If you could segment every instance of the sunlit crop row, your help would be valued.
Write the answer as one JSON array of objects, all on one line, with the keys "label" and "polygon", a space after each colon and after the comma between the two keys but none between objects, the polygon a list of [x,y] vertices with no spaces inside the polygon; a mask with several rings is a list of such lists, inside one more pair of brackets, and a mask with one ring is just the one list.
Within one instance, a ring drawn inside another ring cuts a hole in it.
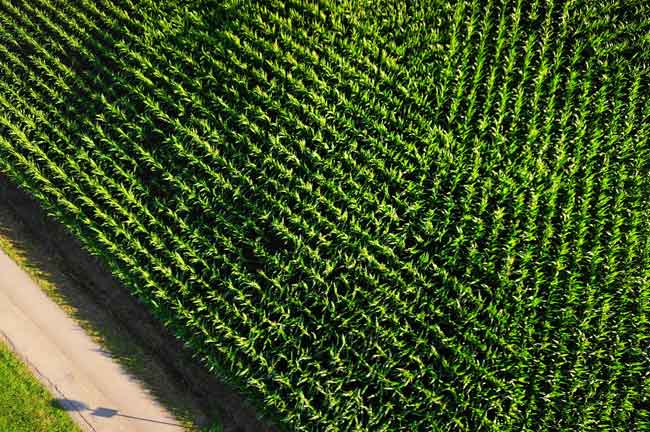
[{"label": "sunlit crop row", "polygon": [[0,0],[0,170],[29,191],[198,355],[219,376],[237,386],[267,417],[293,431],[645,430],[650,427],[650,208],[650,76],[650,2],[520,1],[263,1],[208,2]]}]

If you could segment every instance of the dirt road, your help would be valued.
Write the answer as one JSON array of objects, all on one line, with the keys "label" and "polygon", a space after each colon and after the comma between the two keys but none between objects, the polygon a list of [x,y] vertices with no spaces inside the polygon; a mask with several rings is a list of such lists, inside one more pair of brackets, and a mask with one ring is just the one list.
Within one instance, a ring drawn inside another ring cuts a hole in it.
[{"label": "dirt road", "polygon": [[172,415],[155,401],[135,379],[124,372],[121,367],[70,318],[53,302],[49,299],[24,271],[0,249],[0,335],[27,364],[53,394],[53,402],[60,405],[71,414],[83,430],[97,432],[111,431],[157,432],[180,431],[185,430]]}]

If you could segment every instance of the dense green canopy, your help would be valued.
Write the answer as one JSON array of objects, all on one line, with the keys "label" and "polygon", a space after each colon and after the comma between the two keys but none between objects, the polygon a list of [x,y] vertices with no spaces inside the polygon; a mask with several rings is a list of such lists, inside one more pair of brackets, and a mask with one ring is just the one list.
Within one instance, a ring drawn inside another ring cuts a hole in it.
[{"label": "dense green canopy", "polygon": [[216,372],[248,394],[277,423],[299,431],[395,431],[650,430],[650,238],[649,234],[650,102],[650,1],[599,1],[271,1],[208,2],[3,0],[0,10],[0,169],[30,192],[95,254]]}]

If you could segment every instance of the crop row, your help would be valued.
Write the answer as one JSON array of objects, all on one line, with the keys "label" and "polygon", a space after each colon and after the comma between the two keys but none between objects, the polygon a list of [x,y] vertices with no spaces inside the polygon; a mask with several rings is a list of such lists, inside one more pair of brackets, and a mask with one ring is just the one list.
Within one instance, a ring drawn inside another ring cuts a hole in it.
[{"label": "crop row", "polygon": [[0,169],[32,193],[197,353],[207,366],[249,395],[265,413],[294,430],[529,430],[541,428],[576,430],[643,430],[650,420],[646,404],[650,394],[648,198],[650,87],[645,54],[648,7],[641,3],[621,9],[618,3],[461,1],[430,8],[427,2],[378,2],[368,9],[359,2],[272,2],[199,6],[147,1],[0,1]]}]

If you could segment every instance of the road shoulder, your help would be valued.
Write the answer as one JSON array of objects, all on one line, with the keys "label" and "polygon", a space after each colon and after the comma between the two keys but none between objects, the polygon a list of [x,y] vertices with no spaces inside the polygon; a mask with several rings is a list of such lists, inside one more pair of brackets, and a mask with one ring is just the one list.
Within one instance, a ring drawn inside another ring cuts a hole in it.
[{"label": "road shoulder", "polygon": [[156,401],[133,376],[128,374],[64,312],[42,292],[35,282],[4,253],[0,252],[0,328],[4,337],[16,353],[36,374],[37,378],[52,392],[62,408],[69,412],[83,430],[95,432],[106,431],[168,432],[185,430],[182,424]]},{"label": "road shoulder", "polygon": [[20,265],[52,300],[81,326],[90,337],[107,352],[126,370],[141,381],[146,389],[191,430],[217,424],[225,432],[260,432],[277,430],[266,420],[260,420],[259,409],[255,409],[237,392],[203,368],[174,336],[150,315],[149,311],[110,275],[95,258],[86,253],[61,225],[48,216],[33,199],[0,174],[0,248],[8,250],[10,257]]}]

